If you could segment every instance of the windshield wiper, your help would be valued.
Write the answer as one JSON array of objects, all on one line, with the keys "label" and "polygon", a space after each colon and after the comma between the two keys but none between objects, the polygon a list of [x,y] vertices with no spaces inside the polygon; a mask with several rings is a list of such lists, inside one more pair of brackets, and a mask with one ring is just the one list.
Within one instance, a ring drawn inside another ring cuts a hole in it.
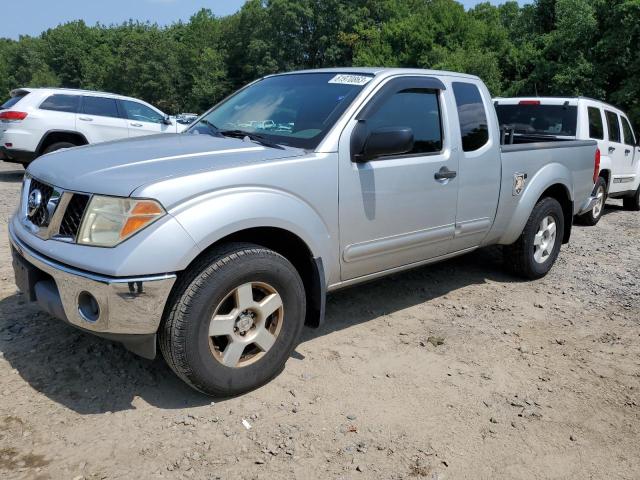
[{"label": "windshield wiper", "polygon": [[217,130],[220,135],[236,138],[243,138],[247,137],[252,140],[265,146],[272,148],[284,150],[284,147],[276,143],[269,140],[263,136],[258,134],[248,132],[241,130]]}]

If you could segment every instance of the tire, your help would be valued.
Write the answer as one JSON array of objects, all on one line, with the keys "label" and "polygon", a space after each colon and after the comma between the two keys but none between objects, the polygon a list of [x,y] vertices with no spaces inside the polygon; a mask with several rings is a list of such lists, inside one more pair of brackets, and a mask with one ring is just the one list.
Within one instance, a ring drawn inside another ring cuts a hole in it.
[{"label": "tire", "polygon": [[590,226],[595,226],[600,220],[604,211],[604,207],[607,199],[607,187],[605,179],[603,177],[599,177],[594,189],[595,194],[598,198],[598,203],[593,208],[593,209],[577,217],[578,222],[583,225]]},{"label": "tire", "polygon": [[[301,279],[295,268],[286,258],[271,250],[253,244],[233,243],[212,250],[182,275],[172,294],[159,330],[160,349],[168,365],[179,377],[196,390],[212,396],[227,397],[250,391],[268,382],[281,372],[298,341],[303,327],[306,308],[305,290]],[[279,303],[281,307],[269,316],[263,315]],[[248,295],[255,304],[246,310]],[[270,307],[260,307],[268,299]],[[255,338],[256,344],[243,345]],[[215,326],[216,335],[210,336]],[[242,356],[233,355],[240,350]]]},{"label": "tire", "polygon": [[[555,263],[561,247],[564,231],[564,215],[561,205],[556,199],[547,197],[540,200],[534,208],[518,240],[505,248],[505,262],[512,271],[519,276],[529,279],[537,279],[545,276]],[[545,243],[536,245],[537,236],[542,235],[539,240],[546,242],[543,227],[543,220],[551,219],[555,224],[555,235],[553,239],[553,244],[547,243],[545,249]]]},{"label": "tire", "polygon": [[42,155],[50,153],[59,150],[75,147],[78,146],[74,144],[69,142],[58,142],[50,145],[42,152]]},{"label": "tire", "polygon": [[640,186],[632,197],[627,197],[623,198],[623,209],[630,211],[640,211]]}]

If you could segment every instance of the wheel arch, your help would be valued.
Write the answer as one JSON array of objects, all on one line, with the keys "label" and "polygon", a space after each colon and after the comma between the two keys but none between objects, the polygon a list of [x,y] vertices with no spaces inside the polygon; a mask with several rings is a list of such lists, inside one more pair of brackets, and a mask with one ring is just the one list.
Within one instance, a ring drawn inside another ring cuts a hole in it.
[{"label": "wheel arch", "polygon": [[89,143],[85,136],[77,131],[55,129],[57,130],[50,130],[45,133],[40,141],[36,150],[37,154],[41,155],[44,150],[49,146],[55,143],[62,142],[66,142],[73,143],[79,146],[82,145],[86,145]]},{"label": "wheel arch", "polygon": [[291,262],[298,272],[302,280],[305,289],[307,309],[305,319],[305,324],[314,327],[322,326],[324,320],[326,293],[326,281],[323,261],[321,257],[314,256],[310,247],[300,236],[284,228],[269,226],[258,226],[239,230],[221,237],[202,250],[191,262],[185,271],[198,262],[200,258],[206,255],[212,250],[224,244],[240,242],[251,243],[270,249],[281,255]]}]

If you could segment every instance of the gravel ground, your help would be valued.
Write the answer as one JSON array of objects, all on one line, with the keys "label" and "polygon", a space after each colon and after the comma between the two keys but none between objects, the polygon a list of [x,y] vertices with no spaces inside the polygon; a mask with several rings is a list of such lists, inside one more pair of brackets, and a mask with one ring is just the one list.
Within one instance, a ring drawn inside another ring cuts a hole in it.
[{"label": "gravel ground", "polygon": [[56,321],[26,302],[14,286],[6,228],[7,220],[17,201],[22,170],[7,164],[0,165],[0,384],[0,479],[244,479],[318,478],[537,479],[640,479],[640,250],[640,214],[622,211],[619,201],[610,201],[604,218],[596,228],[575,227],[571,244],[563,247],[558,263],[549,276],[537,282],[522,282],[504,273],[495,250],[486,250],[334,294],[329,298],[326,325],[319,330],[305,329],[304,338],[281,375],[265,387],[234,399],[212,399],[195,393],[177,379],[160,358],[152,362],[135,357],[118,345],[86,335]]}]

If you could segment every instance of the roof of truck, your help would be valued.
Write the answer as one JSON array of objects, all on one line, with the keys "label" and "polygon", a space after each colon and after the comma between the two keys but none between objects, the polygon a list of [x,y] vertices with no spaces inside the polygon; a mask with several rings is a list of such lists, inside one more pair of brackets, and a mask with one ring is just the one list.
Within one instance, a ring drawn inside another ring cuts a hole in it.
[{"label": "roof of truck", "polygon": [[360,74],[377,76],[383,74],[423,74],[452,76],[477,80],[481,80],[476,76],[462,73],[446,71],[410,68],[371,67],[336,67],[334,68],[311,69],[279,73],[273,75],[303,74],[310,73],[335,73]]}]

